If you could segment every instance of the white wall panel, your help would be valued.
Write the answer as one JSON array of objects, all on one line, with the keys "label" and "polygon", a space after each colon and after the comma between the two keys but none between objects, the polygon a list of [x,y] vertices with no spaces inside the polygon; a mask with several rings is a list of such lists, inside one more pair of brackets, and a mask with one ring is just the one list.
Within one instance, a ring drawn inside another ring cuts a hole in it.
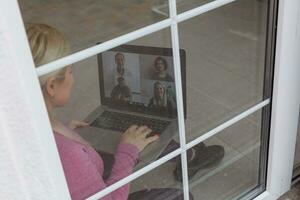
[{"label": "white wall panel", "polygon": [[45,200],[49,199],[70,199],[66,183],[53,136],[40,90],[37,76],[31,56],[29,47],[27,43],[27,39],[16,0],[1,2],[0,11],[1,15],[0,20],[0,98],[0,138],[1,142],[0,149],[0,199],[41,199]]}]

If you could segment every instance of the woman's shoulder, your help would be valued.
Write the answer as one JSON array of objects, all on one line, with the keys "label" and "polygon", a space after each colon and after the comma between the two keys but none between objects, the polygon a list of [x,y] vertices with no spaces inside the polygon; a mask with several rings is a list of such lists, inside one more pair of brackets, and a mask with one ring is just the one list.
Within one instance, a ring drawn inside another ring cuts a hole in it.
[{"label": "woman's shoulder", "polygon": [[58,147],[61,146],[66,145],[64,144],[70,145],[73,141],[65,136],[59,133],[54,132],[54,136],[56,143]]},{"label": "woman's shoulder", "polygon": [[171,82],[174,81],[173,77],[169,74],[168,73],[164,76],[166,77],[161,77],[157,75],[159,74],[153,74],[151,78],[154,80],[163,81]]},{"label": "woman's shoulder", "polygon": [[102,159],[96,151],[91,147],[73,140],[61,134],[54,134],[57,145],[57,146],[62,163],[65,166],[72,164],[73,166],[77,166],[78,165],[83,166],[85,162],[85,164],[90,163],[95,166],[99,173],[102,174],[103,172],[103,161]]},{"label": "woman's shoulder", "polygon": [[153,105],[154,98],[152,96],[151,99],[149,101],[148,106],[149,106]]},{"label": "woman's shoulder", "polygon": [[82,162],[83,163],[89,162],[91,161],[95,164],[99,165],[98,161],[96,162],[94,158],[95,157],[91,157],[91,152],[86,146],[67,137],[61,134],[55,133],[55,138],[60,158],[64,167],[67,168],[71,165],[72,166],[83,166]]},{"label": "woman's shoulder", "polygon": [[174,81],[173,77],[169,74],[167,73],[166,77],[165,78],[166,81]]}]

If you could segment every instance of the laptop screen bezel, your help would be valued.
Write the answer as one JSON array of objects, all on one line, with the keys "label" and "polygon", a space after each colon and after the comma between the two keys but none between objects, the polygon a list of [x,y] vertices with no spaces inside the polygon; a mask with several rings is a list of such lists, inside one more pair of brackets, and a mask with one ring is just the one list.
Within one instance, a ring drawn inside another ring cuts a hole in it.
[{"label": "laptop screen bezel", "polygon": [[[109,51],[113,51],[127,53],[131,53],[149,55],[164,56],[173,57],[172,48],[154,47],[145,46],[131,45],[122,45],[115,48],[108,50]],[[184,107],[184,116],[186,119],[186,53],[184,49],[180,49],[180,57],[182,84],[183,105]],[[104,79],[103,74],[103,70],[102,53],[98,53],[100,54],[97,54],[98,67],[99,83],[100,94],[101,104],[103,105],[107,105],[110,103],[106,100],[105,96]]]}]

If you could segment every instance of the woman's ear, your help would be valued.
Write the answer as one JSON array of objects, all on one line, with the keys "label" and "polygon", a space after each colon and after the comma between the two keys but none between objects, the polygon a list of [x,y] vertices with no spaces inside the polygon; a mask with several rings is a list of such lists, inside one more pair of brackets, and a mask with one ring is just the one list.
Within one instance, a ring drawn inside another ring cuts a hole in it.
[{"label": "woman's ear", "polygon": [[56,90],[55,77],[49,77],[51,78],[47,79],[45,86],[46,92],[49,96],[49,97],[53,98],[55,95]]}]

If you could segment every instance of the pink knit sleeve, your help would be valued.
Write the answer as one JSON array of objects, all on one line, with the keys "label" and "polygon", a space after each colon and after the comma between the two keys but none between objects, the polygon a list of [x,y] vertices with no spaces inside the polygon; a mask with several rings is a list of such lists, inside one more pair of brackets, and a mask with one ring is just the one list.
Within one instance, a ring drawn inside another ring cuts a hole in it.
[{"label": "pink knit sleeve", "polygon": [[[134,167],[137,161],[138,157],[138,150],[135,146],[128,144],[120,144],[117,149],[115,156],[115,162],[112,169],[110,176],[105,183],[102,176],[97,169],[95,165],[91,160],[84,150],[80,150],[72,148],[60,148],[60,155],[62,162],[69,190],[71,194],[72,200],[82,200],[98,192],[117,181],[131,174]],[[110,194],[102,198],[102,200],[127,200],[129,191],[129,184],[128,184],[114,191]]]},{"label": "pink knit sleeve", "polygon": [[[115,161],[113,165],[110,177],[106,180],[106,185],[110,185],[131,174],[135,165],[137,164],[137,161],[139,156],[139,152],[136,146],[130,144],[121,143],[118,147],[115,154]],[[111,199],[116,200],[127,200],[129,192],[129,184],[127,184],[122,187],[118,189],[111,193]]]}]

